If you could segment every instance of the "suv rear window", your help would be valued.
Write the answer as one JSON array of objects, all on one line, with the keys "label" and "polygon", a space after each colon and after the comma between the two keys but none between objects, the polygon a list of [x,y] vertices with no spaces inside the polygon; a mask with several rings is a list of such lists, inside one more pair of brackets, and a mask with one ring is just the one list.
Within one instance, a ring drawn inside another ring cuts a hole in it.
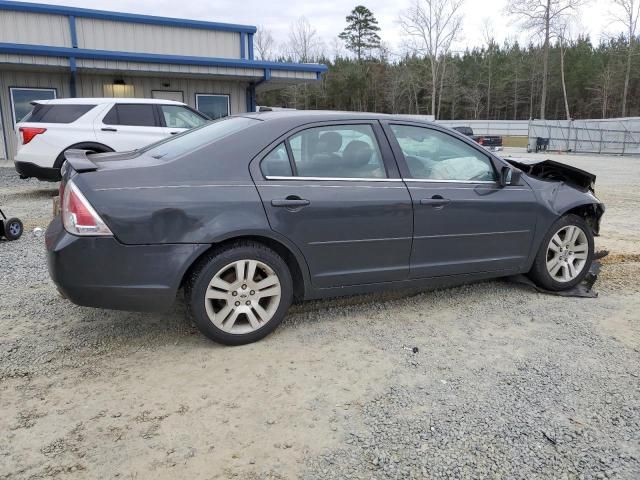
[{"label": "suv rear window", "polygon": [[140,126],[154,127],[159,126],[155,116],[153,104],[115,104],[103,119],[103,123],[109,125]]},{"label": "suv rear window", "polygon": [[33,109],[30,115],[22,121],[33,123],[72,123],[96,106],[95,104],[81,104],[59,105],[36,104]]}]

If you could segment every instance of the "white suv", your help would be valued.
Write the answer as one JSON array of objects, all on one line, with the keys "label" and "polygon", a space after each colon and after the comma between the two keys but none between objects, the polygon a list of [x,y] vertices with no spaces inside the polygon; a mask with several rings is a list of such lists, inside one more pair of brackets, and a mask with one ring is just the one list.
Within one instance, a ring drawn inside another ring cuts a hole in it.
[{"label": "white suv", "polygon": [[41,100],[33,102],[34,109],[15,126],[19,144],[14,166],[22,178],[34,177],[43,180],[56,181],[60,179],[60,169],[64,160],[64,152],[69,149],[84,149],[96,152],[126,151],[140,148],[169,136],[206,123],[209,119],[203,114],[182,103],[164,100],[125,98],[75,98],[71,99]]}]

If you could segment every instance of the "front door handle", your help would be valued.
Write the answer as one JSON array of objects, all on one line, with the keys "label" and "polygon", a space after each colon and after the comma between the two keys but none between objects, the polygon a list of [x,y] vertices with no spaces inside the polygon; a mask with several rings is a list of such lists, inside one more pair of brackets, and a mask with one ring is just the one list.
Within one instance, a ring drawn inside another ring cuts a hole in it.
[{"label": "front door handle", "polygon": [[429,205],[435,208],[441,208],[445,206],[450,203],[450,200],[442,197],[441,195],[435,195],[430,198],[421,199],[420,202],[421,205]]},{"label": "front door handle", "polygon": [[113,132],[117,132],[117,129],[115,128],[109,127],[105,127],[100,129],[103,131]]},{"label": "front door handle", "polygon": [[310,205],[310,201],[296,196],[289,196],[284,199],[273,199],[270,204],[275,207],[296,208],[306,207],[306,206]]},{"label": "front door handle", "polygon": [[170,132],[171,135],[175,135],[181,133],[180,131],[174,131]]}]

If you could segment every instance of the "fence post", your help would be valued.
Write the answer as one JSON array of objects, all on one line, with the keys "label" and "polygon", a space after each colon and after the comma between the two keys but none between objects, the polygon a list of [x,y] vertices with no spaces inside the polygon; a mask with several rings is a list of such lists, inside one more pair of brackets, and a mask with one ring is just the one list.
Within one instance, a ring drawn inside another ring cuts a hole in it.
[{"label": "fence post", "polygon": [[626,149],[627,131],[625,131],[624,134],[623,139],[622,154],[624,157]]},{"label": "fence post", "polygon": [[570,118],[568,121],[568,129],[566,141],[566,151],[569,152],[571,151],[570,146],[570,141],[572,126],[572,121]]},{"label": "fence post", "polygon": [[602,152],[603,135],[603,131],[600,127],[600,134],[599,149],[598,153],[601,154]]}]

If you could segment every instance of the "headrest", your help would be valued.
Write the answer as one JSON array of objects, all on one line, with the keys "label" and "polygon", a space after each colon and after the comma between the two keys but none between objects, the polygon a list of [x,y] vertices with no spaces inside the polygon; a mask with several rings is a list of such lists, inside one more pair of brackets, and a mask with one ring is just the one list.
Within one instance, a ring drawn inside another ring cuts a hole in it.
[{"label": "headrest", "polygon": [[320,153],[334,153],[340,150],[343,141],[341,135],[337,132],[333,131],[329,131],[324,133],[320,135],[317,146],[316,147],[316,151]]},{"label": "headrest", "polygon": [[369,162],[373,153],[372,149],[366,142],[357,140],[352,140],[346,147],[343,152],[343,156],[344,164],[354,167],[363,166]]}]

